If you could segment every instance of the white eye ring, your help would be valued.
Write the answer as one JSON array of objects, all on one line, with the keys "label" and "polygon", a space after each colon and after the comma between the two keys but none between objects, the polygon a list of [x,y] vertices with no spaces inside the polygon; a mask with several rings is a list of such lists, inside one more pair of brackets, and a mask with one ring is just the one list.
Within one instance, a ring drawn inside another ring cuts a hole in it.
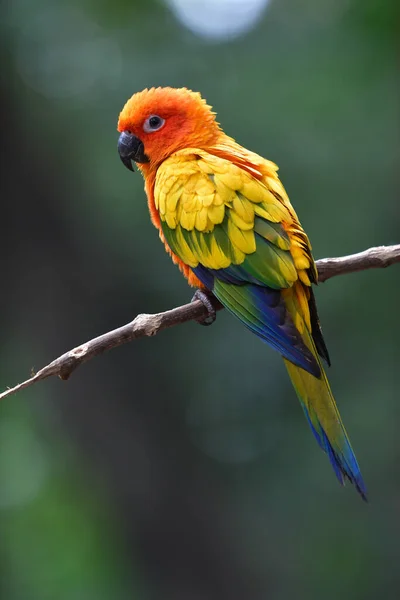
[{"label": "white eye ring", "polygon": [[149,116],[146,120],[143,125],[143,129],[146,133],[150,133],[158,130],[162,128],[165,123],[164,119],[157,115],[154,114]]}]

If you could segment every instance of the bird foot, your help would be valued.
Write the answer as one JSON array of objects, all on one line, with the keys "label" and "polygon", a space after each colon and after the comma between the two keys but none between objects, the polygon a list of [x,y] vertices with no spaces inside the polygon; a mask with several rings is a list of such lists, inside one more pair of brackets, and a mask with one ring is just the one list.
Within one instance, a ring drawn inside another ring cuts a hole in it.
[{"label": "bird foot", "polygon": [[191,303],[199,299],[207,310],[207,316],[196,320],[200,325],[207,326],[213,324],[216,319],[216,310],[213,305],[212,300],[213,297],[211,293],[203,291],[204,290],[197,289],[193,296]]}]

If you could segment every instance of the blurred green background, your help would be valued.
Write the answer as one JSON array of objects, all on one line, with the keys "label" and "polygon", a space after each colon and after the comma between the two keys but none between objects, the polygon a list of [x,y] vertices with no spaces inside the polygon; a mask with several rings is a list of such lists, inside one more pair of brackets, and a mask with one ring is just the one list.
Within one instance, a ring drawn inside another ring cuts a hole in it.
[{"label": "blurred green background", "polygon": [[[398,356],[399,267],[335,278],[316,290],[320,313],[333,364],[329,376],[369,488],[370,504],[365,506],[350,486],[342,490],[309,431],[280,357],[222,312],[209,330],[190,323],[112,351],[80,368],[67,383],[49,379],[0,404],[0,595],[7,600],[174,600],[357,599],[398,598],[400,590],[399,382],[394,380]],[[118,114],[130,94],[152,85],[186,86],[200,91],[217,110],[222,127],[242,144],[277,162],[286,188],[319,257],[344,255],[375,245],[399,242],[398,165],[399,139],[399,76],[396,51],[398,0],[158,0],[68,0],[10,0],[1,8],[2,78],[2,201],[1,388],[15,384],[72,346],[131,320],[137,313],[163,310],[188,301],[192,293],[162,248],[149,219],[141,177],[124,169],[116,152]]]}]

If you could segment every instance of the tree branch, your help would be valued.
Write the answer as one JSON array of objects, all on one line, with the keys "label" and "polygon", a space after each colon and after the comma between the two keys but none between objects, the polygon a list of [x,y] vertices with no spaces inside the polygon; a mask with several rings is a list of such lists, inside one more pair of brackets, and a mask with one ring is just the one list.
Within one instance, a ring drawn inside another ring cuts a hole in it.
[{"label": "tree branch", "polygon": [[398,245],[374,247],[359,253],[337,258],[327,258],[316,261],[318,273],[319,282],[323,282],[338,275],[346,274],[376,268],[385,268],[393,264],[400,262],[400,244]]},{"label": "tree branch", "polygon": [[[99,336],[65,353],[47,365],[27,380],[5,391],[0,395],[0,399],[20,391],[31,386],[37,382],[52,376],[57,376],[63,380],[67,380],[74,370],[87,361],[111,349],[140,338],[154,335],[163,330],[188,321],[201,319],[207,317],[207,311],[201,301],[197,300],[191,303],[157,314],[140,314],[130,323]],[[375,247],[359,253],[342,257],[321,259],[316,262],[319,276],[319,282],[323,282],[335,276],[375,268],[384,268],[400,261],[400,243],[399,245]],[[213,303],[216,310],[220,310],[222,306],[216,299]]]}]

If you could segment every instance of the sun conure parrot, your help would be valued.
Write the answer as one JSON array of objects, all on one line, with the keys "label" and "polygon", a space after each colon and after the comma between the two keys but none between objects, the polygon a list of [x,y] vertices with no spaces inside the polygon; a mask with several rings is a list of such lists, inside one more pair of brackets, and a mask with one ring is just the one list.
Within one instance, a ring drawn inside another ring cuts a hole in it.
[{"label": "sun conure parrot", "polygon": [[317,271],[311,251],[311,246],[278,176],[275,164],[246,149],[224,133],[215,118],[215,114],[200,94],[184,88],[179,89],[158,87],[136,93],[128,100],[119,116],[118,129],[120,133],[118,149],[123,164],[133,171],[131,160],[135,162],[143,175],[151,218],[167,251],[192,286],[201,291],[198,296],[206,304],[211,318],[215,317],[209,297],[213,295],[251,331],[281,354],[307,419],[320,446],[328,455],[337,477],[342,485],[346,478],[355,485],[362,498],[366,500],[366,489],[354,454],[333,397],[320,358],[329,363],[329,356],[322,334],[311,284],[317,282]]}]

